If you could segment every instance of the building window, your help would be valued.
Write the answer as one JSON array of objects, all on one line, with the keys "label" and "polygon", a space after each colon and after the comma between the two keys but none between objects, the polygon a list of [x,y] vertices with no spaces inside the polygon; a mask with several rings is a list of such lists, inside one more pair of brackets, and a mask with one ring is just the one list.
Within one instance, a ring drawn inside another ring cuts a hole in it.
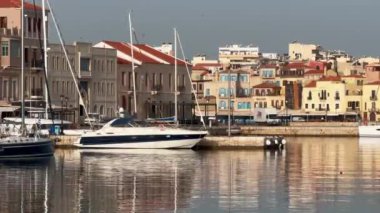
[{"label": "building window", "polygon": [[226,102],[224,101],[220,101],[219,104],[219,108],[222,109],[226,109],[227,107],[226,106]]},{"label": "building window", "polygon": [[127,82],[127,78],[126,80],[127,77],[125,72],[122,72],[122,86],[126,86]]},{"label": "building window", "polygon": [[9,45],[8,41],[3,41],[1,42],[2,56],[8,56],[9,54]]},{"label": "building window", "polygon": [[251,109],[251,103],[249,102],[238,102],[238,109]]},{"label": "building window", "polygon": [[0,17],[0,28],[7,28],[7,17]]},{"label": "building window", "polygon": [[308,104],[305,104],[305,109],[308,109]]},{"label": "building window", "polygon": [[81,71],[90,71],[90,60],[89,58],[85,58],[81,57],[80,60],[80,67]]},{"label": "building window", "polygon": [[335,107],[335,109],[339,109],[339,104],[336,104]]},{"label": "building window", "polygon": [[210,89],[208,89],[210,88],[206,89],[205,95],[208,96],[210,96]]}]

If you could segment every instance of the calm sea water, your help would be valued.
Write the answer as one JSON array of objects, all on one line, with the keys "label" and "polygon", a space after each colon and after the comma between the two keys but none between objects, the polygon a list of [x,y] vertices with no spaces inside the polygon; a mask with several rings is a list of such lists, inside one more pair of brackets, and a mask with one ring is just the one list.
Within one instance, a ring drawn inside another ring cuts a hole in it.
[{"label": "calm sea water", "polygon": [[291,138],[285,150],[281,151],[212,151],[166,150],[141,151],[137,150],[113,151],[103,151],[57,150],[54,157],[34,162],[0,162],[0,212],[380,212],[380,140],[363,141],[347,138]]}]

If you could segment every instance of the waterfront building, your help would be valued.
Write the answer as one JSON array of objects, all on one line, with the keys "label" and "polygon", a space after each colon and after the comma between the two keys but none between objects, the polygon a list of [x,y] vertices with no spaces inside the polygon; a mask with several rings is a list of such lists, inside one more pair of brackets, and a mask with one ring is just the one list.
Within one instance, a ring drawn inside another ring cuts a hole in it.
[{"label": "waterfront building", "polygon": [[[217,60],[208,59],[206,55],[202,54],[201,54],[194,56],[191,62],[193,66],[198,65],[202,65],[202,66],[206,64],[215,65],[215,64],[219,64],[219,61]],[[221,66],[220,64],[219,66]]]},{"label": "waterfront building", "polygon": [[354,118],[358,115],[360,102],[361,97],[357,95],[350,90],[345,81],[352,77],[343,78],[338,76],[326,76],[316,81],[312,81],[303,88],[302,99],[303,110],[307,113],[311,115],[325,115],[325,120],[328,116],[331,119],[345,119],[349,117]]},{"label": "waterfront building", "polygon": [[192,76],[191,74],[192,84],[193,90],[194,90],[196,94],[198,99],[202,99],[204,96],[208,96],[210,94],[210,91],[206,92],[209,94],[205,94],[204,86],[205,82],[209,82],[213,80],[207,76],[212,73],[211,72],[210,70],[202,66],[198,65],[192,67]]},{"label": "waterfront building", "polygon": [[347,76],[341,76],[343,82],[345,83],[346,89],[345,99],[341,99],[347,103],[347,107],[346,112],[349,113],[353,113],[362,114],[362,104],[363,86],[366,82],[366,80],[364,76],[360,75],[351,75]]},{"label": "waterfront building", "polygon": [[380,89],[380,81],[375,81],[363,85],[362,104],[362,120],[365,122],[380,122],[380,93],[379,95]]},{"label": "waterfront building", "polygon": [[[42,8],[37,5],[34,5],[28,2],[25,2],[24,7],[24,50],[21,50],[21,0],[2,0],[0,4],[0,90],[0,101],[4,104],[10,104],[11,102],[20,100],[22,80],[24,81],[24,89],[26,98],[31,98],[31,96],[43,96],[44,80],[43,62],[39,42],[42,35]],[[21,51],[24,51],[25,57],[25,77],[21,80]]]},{"label": "waterfront building", "polygon": [[173,56],[174,54],[173,47],[172,43],[162,43],[161,46],[158,46],[154,47],[155,49],[168,55],[169,55]]},{"label": "waterfront building", "polygon": [[224,68],[239,69],[248,70],[258,65],[260,58],[259,47],[250,45],[246,46],[239,45],[237,44],[233,44],[235,45],[230,45],[223,47],[219,47],[219,60],[221,64],[223,64]]},{"label": "waterfront building", "polygon": [[303,85],[301,82],[297,82],[293,81],[294,82],[288,82],[285,86],[285,109],[298,110],[300,110],[302,107],[302,97]]},{"label": "waterfront building", "polygon": [[[71,45],[65,45],[69,60],[75,74],[83,101],[88,113],[96,113],[103,117],[115,117],[118,111],[117,104],[117,59],[115,50],[98,47],[92,47],[92,43],[80,42],[75,42]],[[79,97],[75,84],[63,51],[60,44],[49,44],[48,59],[48,77],[50,88],[50,92],[52,104],[64,111],[64,119],[76,122],[80,121],[79,118],[85,117],[83,105],[80,104]]]},{"label": "waterfront building", "polygon": [[369,82],[380,81],[380,63],[374,63],[367,65],[365,68],[366,80]]},{"label": "waterfront building", "polygon": [[252,87],[252,102],[254,107],[252,108],[275,108],[279,110],[284,109],[285,105],[285,96],[281,94],[281,87],[271,82],[266,82],[259,84]]},{"label": "waterfront building", "polygon": [[192,119],[192,109],[193,107],[191,89],[191,82],[186,67],[186,62],[191,72],[191,64],[182,60],[176,59],[172,56],[159,51],[152,47],[146,44],[137,44],[133,45],[133,58],[132,55],[132,45],[128,43],[116,41],[102,41],[93,46],[98,47],[112,49],[116,50],[117,56],[117,105],[130,115],[134,115],[133,79],[132,60],[135,66],[137,119],[158,118],[174,116],[174,94],[175,90],[174,77],[174,65],[176,60],[178,65],[177,87],[178,95],[178,119],[183,121]]},{"label": "waterfront building", "polygon": [[312,44],[306,44],[295,41],[296,42],[289,43],[289,50],[288,52],[289,60],[297,60],[301,61],[304,60],[308,61],[311,60],[315,61],[320,59],[324,57],[321,54],[321,53],[323,49],[320,45]]}]

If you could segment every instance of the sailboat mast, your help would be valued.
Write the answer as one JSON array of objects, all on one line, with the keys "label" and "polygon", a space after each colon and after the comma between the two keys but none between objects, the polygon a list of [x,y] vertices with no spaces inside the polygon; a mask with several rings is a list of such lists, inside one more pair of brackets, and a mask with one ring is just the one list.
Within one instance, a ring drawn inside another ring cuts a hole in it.
[{"label": "sailboat mast", "polygon": [[[47,32],[46,25],[47,21],[45,5],[45,0],[42,0],[42,13],[43,19],[42,17],[43,23],[42,21],[43,29],[43,43],[44,63],[45,77],[49,76],[48,75],[48,67],[47,44]],[[48,101],[49,103],[48,96],[48,90],[47,85],[46,83],[44,88],[45,100],[45,119],[48,119]]]},{"label": "sailboat mast", "polygon": [[132,61],[131,59],[132,69],[133,86],[134,110],[134,115],[137,116],[137,109],[136,92],[136,83],[135,72],[134,55],[133,37],[132,27],[131,12],[129,14],[129,23],[130,39],[131,53]]},{"label": "sailboat mast", "polygon": [[24,49],[24,0],[21,0],[21,82],[20,80],[21,86],[21,115],[22,121],[21,128],[23,133],[24,133],[25,119],[25,111],[24,113],[25,108],[25,104],[24,85],[24,66],[25,66],[24,62],[25,58]]},{"label": "sailboat mast", "polygon": [[175,94],[174,97],[175,114],[174,121],[177,125],[178,123],[178,96],[177,98],[178,94],[178,81],[177,83],[178,75],[177,58],[177,31],[175,27],[174,30],[174,63],[174,67],[175,71],[174,76],[174,88],[175,86],[174,93]]}]

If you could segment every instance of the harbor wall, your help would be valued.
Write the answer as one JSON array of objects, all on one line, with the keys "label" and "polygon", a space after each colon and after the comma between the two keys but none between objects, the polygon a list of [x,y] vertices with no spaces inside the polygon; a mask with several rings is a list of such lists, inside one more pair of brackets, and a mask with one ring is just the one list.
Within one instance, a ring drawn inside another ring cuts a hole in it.
[{"label": "harbor wall", "polygon": [[241,135],[271,136],[269,135],[278,136],[300,136],[333,137],[358,137],[359,134],[358,127],[354,126],[276,126],[272,127],[262,126],[245,126],[241,128]]},{"label": "harbor wall", "polygon": [[261,136],[234,136],[230,137],[222,136],[206,136],[201,142],[197,144],[197,148],[211,149],[230,148],[260,148],[264,147],[264,141],[265,137]]}]

